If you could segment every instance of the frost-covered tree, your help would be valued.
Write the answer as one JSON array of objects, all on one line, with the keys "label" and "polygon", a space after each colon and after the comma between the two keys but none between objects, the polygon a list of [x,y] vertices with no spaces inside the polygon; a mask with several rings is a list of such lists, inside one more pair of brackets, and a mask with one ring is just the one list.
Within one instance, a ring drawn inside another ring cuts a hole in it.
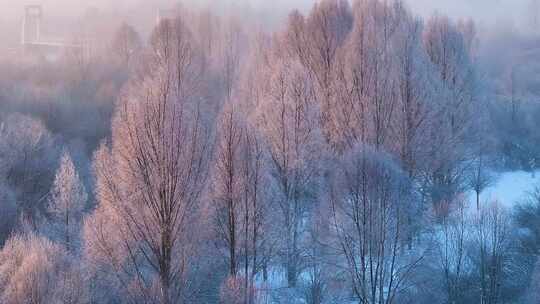
[{"label": "frost-covered tree", "polygon": [[245,155],[244,139],[246,130],[239,119],[237,113],[231,109],[225,111],[222,115],[220,131],[218,133],[218,140],[216,150],[215,165],[212,176],[212,206],[215,211],[215,222],[218,237],[223,244],[227,251],[226,255],[228,260],[229,276],[236,277],[240,256],[240,237],[242,221],[243,196],[242,194],[245,187],[243,171],[243,163],[247,155]]},{"label": "frost-covered tree", "polygon": [[539,264],[540,264],[538,261],[536,261],[532,270],[532,274],[530,284],[530,286],[528,286],[528,291],[526,301],[527,299],[527,303],[533,304],[534,303],[538,303],[540,300],[540,287],[539,289],[540,281],[540,268]]},{"label": "frost-covered tree", "polygon": [[133,27],[126,23],[122,23],[117,30],[113,38],[111,47],[117,57],[118,61],[127,68],[131,61],[137,54],[141,50],[142,46],[142,42],[140,37],[136,30]]},{"label": "frost-covered tree", "polygon": [[0,302],[8,304],[17,304],[26,303],[30,304],[51,303],[55,304],[66,303],[86,303],[85,290],[81,275],[63,247],[50,241],[46,238],[31,233],[27,235],[14,235],[5,245],[0,252]]},{"label": "frost-covered tree", "polygon": [[467,245],[471,236],[470,225],[470,221],[466,213],[466,207],[463,201],[458,201],[446,206],[449,209],[448,216],[441,218],[440,226],[436,226],[436,234],[434,237],[434,245],[437,269],[441,275],[441,284],[443,292],[448,303],[459,302],[469,290],[467,286],[466,280],[471,271],[469,260],[467,254]]},{"label": "frost-covered tree", "polygon": [[480,207],[479,211],[470,213],[465,200],[448,204],[448,215],[442,218],[439,223],[433,226],[433,244],[436,269],[437,273],[432,274],[441,280],[431,286],[438,286],[447,303],[456,303],[470,301],[485,303],[503,303],[508,300],[513,292],[523,292],[523,267],[527,267],[523,260],[516,259],[514,237],[509,216],[502,206],[494,201]]},{"label": "frost-covered tree", "polygon": [[308,210],[313,207],[316,200],[316,187],[321,157],[324,149],[322,136],[318,124],[318,108],[313,101],[314,92],[312,83],[304,67],[297,60],[289,61],[278,56],[271,59],[265,71],[266,78],[260,105],[256,113],[258,127],[267,144],[271,160],[270,173],[273,183],[276,187],[275,198],[279,205],[282,234],[283,236],[281,252],[287,273],[289,286],[294,286],[302,266],[301,261],[302,253],[301,244],[306,228],[306,220],[308,216]]},{"label": "frost-covered tree", "polygon": [[4,182],[0,180],[0,247],[2,247],[4,243],[12,232],[13,229],[16,223],[17,215],[17,208],[14,191]]},{"label": "frost-covered tree", "polygon": [[341,111],[342,128],[348,147],[352,147],[359,142],[368,143],[377,149],[382,148],[388,141],[391,134],[390,129],[397,102],[394,78],[400,76],[393,71],[396,58],[392,52],[392,42],[399,28],[403,12],[397,9],[399,6],[377,0],[356,2],[353,10],[355,18],[354,26],[349,38],[347,48],[344,52],[341,64],[343,67],[342,84],[348,94],[344,96],[344,107]]},{"label": "frost-covered tree", "polygon": [[[238,274],[243,276],[244,291],[251,293],[255,286],[256,275],[260,273],[268,259],[269,242],[268,221],[270,207],[267,192],[264,186],[268,181],[267,175],[268,167],[263,142],[253,129],[249,127],[248,123],[240,118],[240,112],[231,106],[226,108],[222,114],[215,155],[211,181],[211,202],[214,224],[216,228],[218,248],[225,248],[223,254],[228,261],[229,277],[234,279]],[[253,294],[244,294],[245,300],[249,303],[253,302]]]},{"label": "frost-covered tree", "polygon": [[330,248],[336,248],[338,253],[342,258],[343,264],[352,286],[355,298],[360,303],[395,303],[403,290],[407,286],[409,277],[421,259],[421,254],[405,254],[402,249],[407,223],[405,216],[414,204],[410,193],[410,185],[406,176],[390,159],[373,149],[360,146],[345,155],[333,171],[329,197],[329,206],[332,215],[330,220],[335,244]]},{"label": "frost-covered tree", "polygon": [[490,161],[487,155],[485,155],[485,152],[479,152],[474,158],[471,162],[468,174],[467,175],[467,183],[470,188],[475,192],[476,200],[476,206],[479,211],[480,209],[480,195],[485,189],[494,184],[496,179],[494,173],[490,172],[489,163]]},{"label": "frost-covered tree", "polygon": [[200,52],[184,22],[180,19],[164,20],[156,29],[151,39],[151,51],[146,72],[133,79],[126,93],[120,101],[114,119],[111,148],[102,147],[96,155],[95,168],[97,179],[96,192],[98,207],[86,224],[85,231],[87,256],[97,266],[106,265],[115,276],[124,293],[133,301],[156,302],[165,304],[189,301],[197,289],[192,285],[195,278],[192,273],[197,266],[196,251],[200,233],[197,229],[201,191],[205,188],[210,147],[209,129],[203,111],[203,97],[199,88],[203,79]]},{"label": "frost-covered tree", "polygon": [[314,89],[314,94],[312,98],[316,101],[321,109],[320,121],[324,135],[329,142],[333,141],[332,137],[336,127],[333,115],[333,108],[337,102],[335,83],[335,72],[339,51],[352,27],[353,18],[349,2],[342,0],[324,0],[316,4],[305,19],[299,12],[293,12],[289,18],[288,28],[285,33],[286,46],[281,52],[300,62],[309,73]]},{"label": "frost-covered tree", "polygon": [[46,210],[47,197],[54,177],[54,168],[56,164],[58,153],[53,136],[40,120],[20,114],[11,114],[0,118],[0,173],[7,187],[11,189],[17,203],[18,214],[21,214],[32,222],[39,213]]},{"label": "frost-covered tree", "polygon": [[524,255],[537,255],[540,251],[540,187],[536,187],[527,197],[525,201],[515,207],[514,218],[515,223],[518,228],[527,231],[527,233],[519,237],[520,247],[523,252],[524,250]]},{"label": "frost-covered tree", "polygon": [[464,163],[467,159],[465,143],[472,129],[473,111],[477,102],[477,86],[475,73],[474,54],[471,44],[475,37],[469,37],[475,33],[471,29],[463,33],[464,28],[459,26],[446,17],[436,15],[427,21],[424,31],[423,38],[424,49],[438,76],[438,83],[435,88],[439,97],[427,136],[429,144],[428,157],[424,162],[424,182],[428,197],[434,204],[449,203],[462,191],[465,185],[465,168]]},{"label": "frost-covered tree", "polygon": [[244,300],[246,304],[256,303],[257,278],[262,272],[262,276],[265,281],[267,280],[267,268],[275,246],[275,230],[272,225],[276,212],[272,212],[274,206],[270,200],[269,189],[264,187],[269,183],[267,154],[264,145],[264,141],[260,138],[259,134],[249,129],[248,128],[244,138],[244,143],[243,147],[245,156],[242,167],[244,187],[243,188],[243,206],[242,241],[243,255],[244,293]]},{"label": "frost-covered tree", "polygon": [[219,46],[219,54],[215,58],[218,62],[220,73],[224,98],[225,102],[230,105],[238,86],[239,72],[241,68],[240,61],[243,56],[243,52],[245,49],[246,38],[241,24],[238,19],[231,18],[222,22],[222,33],[220,33]]},{"label": "frost-covered tree", "polygon": [[77,247],[78,239],[83,212],[88,201],[88,195],[70,156],[69,152],[65,149],[60,161],[60,166],[57,171],[49,201],[48,212],[50,216],[55,235],[64,243],[68,251],[73,250]]},{"label": "frost-covered tree", "polygon": [[[240,258],[240,233],[244,219],[241,215],[243,207],[243,194],[247,185],[244,179],[243,169],[244,161],[250,161],[246,152],[246,139],[247,129],[243,121],[242,114],[233,103],[233,98],[237,96],[240,65],[243,49],[242,44],[244,39],[240,22],[236,19],[231,18],[223,21],[222,28],[219,37],[217,55],[213,58],[219,73],[223,98],[223,108],[221,116],[218,120],[219,126],[216,151],[214,159],[215,165],[212,174],[212,208],[215,213],[214,219],[216,223],[218,238],[220,239],[218,246],[226,245],[227,251],[226,255],[228,260],[229,276],[236,277]],[[212,24],[206,24],[206,31],[210,31]],[[211,22],[212,16],[205,16],[207,22]]]},{"label": "frost-covered tree", "polygon": [[396,151],[405,172],[411,178],[416,178],[418,174],[419,164],[425,156],[426,147],[430,143],[424,140],[430,126],[434,105],[431,99],[435,97],[433,86],[428,80],[432,72],[427,59],[423,51],[421,42],[422,26],[421,21],[408,12],[402,6],[396,13],[400,21],[399,26],[392,43],[393,53],[397,58],[393,70],[395,74],[396,89],[398,93],[391,130],[392,134],[391,138],[396,140],[393,145],[389,145],[391,151]]},{"label": "frost-covered tree", "polygon": [[480,303],[493,304],[501,303],[504,296],[502,292],[504,288],[504,283],[511,267],[509,267],[513,235],[510,224],[510,218],[504,208],[497,202],[482,207],[474,220],[473,229],[476,253],[474,259],[477,264],[478,270],[480,293]]}]

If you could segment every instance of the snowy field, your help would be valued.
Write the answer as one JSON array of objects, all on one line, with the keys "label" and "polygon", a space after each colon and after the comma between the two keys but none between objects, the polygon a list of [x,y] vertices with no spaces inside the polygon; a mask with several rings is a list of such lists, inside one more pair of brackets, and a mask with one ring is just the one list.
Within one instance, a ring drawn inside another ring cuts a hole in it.
[{"label": "snowy field", "polygon": [[[504,172],[498,175],[496,180],[492,186],[487,188],[481,193],[480,198],[481,203],[488,201],[497,201],[502,205],[508,208],[511,208],[526,199],[527,195],[537,187],[540,187],[540,169],[534,173],[523,171]],[[469,192],[469,198],[471,202],[475,202],[475,196],[474,192]]]}]

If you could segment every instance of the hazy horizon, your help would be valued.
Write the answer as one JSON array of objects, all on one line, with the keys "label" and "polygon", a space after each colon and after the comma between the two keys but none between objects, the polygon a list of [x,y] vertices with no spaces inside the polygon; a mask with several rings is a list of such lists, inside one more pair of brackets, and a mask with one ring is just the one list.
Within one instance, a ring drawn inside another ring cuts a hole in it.
[{"label": "hazy horizon", "polygon": [[[36,1],[0,0],[0,19],[7,23],[22,19],[24,5],[39,4],[44,7],[45,14],[51,16],[82,15],[87,9],[96,8],[102,10],[124,13],[135,10],[139,7],[152,7],[156,9],[181,3],[196,4],[200,6],[209,6],[216,5],[224,7],[236,5],[241,6],[247,5],[253,8],[282,10],[289,10],[295,8],[305,9],[310,7],[318,0],[275,0],[270,2],[262,0],[186,0],[182,1],[156,0],[151,4],[143,0],[118,0],[114,1],[106,0],[75,1],[69,0],[40,0]],[[514,22],[530,17],[519,18],[530,12],[530,0],[435,0],[404,0],[414,12],[423,16],[428,16],[436,12],[448,15],[453,18],[472,18],[481,23],[493,23],[502,21],[509,22]]]},{"label": "hazy horizon", "polygon": [[[304,12],[308,12],[318,0],[275,0],[271,1],[261,0],[155,0],[151,1],[139,0],[90,0],[86,1],[70,0],[0,0],[0,33],[3,43],[0,49],[8,49],[16,47],[19,43],[21,26],[25,5],[36,4],[42,5],[44,14],[43,19],[42,36],[63,39],[70,39],[76,33],[84,30],[82,25],[98,28],[103,32],[112,27],[116,27],[123,22],[130,24],[146,39],[155,24],[158,9],[171,7],[179,3],[198,8],[211,7],[218,13],[228,14],[235,10],[240,15],[249,15],[252,21],[264,26],[280,25],[287,14],[294,9],[299,9]],[[540,12],[534,13],[529,0],[403,0],[414,14],[426,18],[434,14],[440,14],[447,15],[454,20],[472,18],[476,23],[480,36],[502,30],[509,32],[527,34],[536,33],[535,26],[531,26],[534,18],[538,19]]]}]

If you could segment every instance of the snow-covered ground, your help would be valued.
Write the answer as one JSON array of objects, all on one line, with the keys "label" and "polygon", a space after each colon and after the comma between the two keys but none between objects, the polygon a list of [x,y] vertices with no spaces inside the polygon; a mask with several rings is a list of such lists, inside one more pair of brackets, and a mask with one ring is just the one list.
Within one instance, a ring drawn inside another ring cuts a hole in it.
[{"label": "snow-covered ground", "polygon": [[[503,206],[510,208],[523,201],[531,191],[533,191],[536,187],[540,187],[540,169],[534,173],[523,171],[519,171],[505,172],[498,175],[493,185],[487,188],[481,193],[480,198],[481,203],[488,201],[498,201]],[[476,201],[475,195],[472,191],[469,195],[471,203]]]}]

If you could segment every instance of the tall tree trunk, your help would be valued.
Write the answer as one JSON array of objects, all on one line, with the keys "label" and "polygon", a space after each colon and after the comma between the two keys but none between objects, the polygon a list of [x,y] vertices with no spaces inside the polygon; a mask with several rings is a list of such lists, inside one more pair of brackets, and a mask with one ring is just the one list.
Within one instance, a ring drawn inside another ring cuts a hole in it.
[{"label": "tall tree trunk", "polygon": [[477,190],[476,193],[476,203],[477,211],[481,210],[480,209],[479,205],[480,203],[480,191]]},{"label": "tall tree trunk", "polygon": [[161,287],[161,304],[170,304],[170,281],[171,251],[171,247],[170,240],[171,242],[170,234],[168,230],[162,231],[161,240],[162,241],[161,248],[161,255],[159,264],[159,272]]},{"label": "tall tree trunk", "polygon": [[65,213],[65,218],[66,226],[65,230],[66,236],[66,248],[69,252],[70,248],[70,244],[69,227],[69,209],[67,209]]}]

